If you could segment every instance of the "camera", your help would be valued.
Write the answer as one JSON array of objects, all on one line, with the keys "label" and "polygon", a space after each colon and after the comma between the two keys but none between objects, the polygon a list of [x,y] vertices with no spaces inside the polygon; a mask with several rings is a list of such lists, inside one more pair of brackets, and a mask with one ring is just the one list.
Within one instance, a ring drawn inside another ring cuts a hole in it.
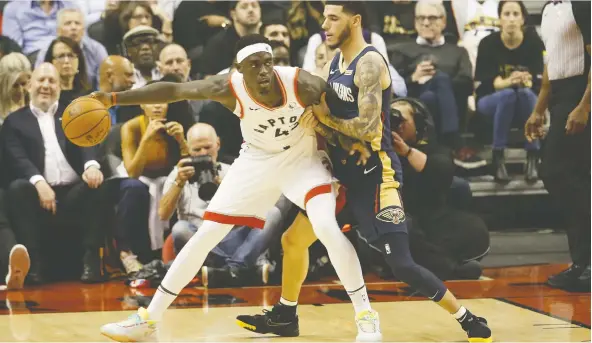
[{"label": "camera", "polygon": [[211,200],[218,188],[218,185],[215,180],[218,175],[218,168],[215,166],[211,156],[207,155],[199,156],[190,157],[191,161],[185,163],[184,166],[192,166],[195,170],[195,174],[187,181],[192,184],[197,183],[199,187],[198,194],[201,199],[206,201]]}]

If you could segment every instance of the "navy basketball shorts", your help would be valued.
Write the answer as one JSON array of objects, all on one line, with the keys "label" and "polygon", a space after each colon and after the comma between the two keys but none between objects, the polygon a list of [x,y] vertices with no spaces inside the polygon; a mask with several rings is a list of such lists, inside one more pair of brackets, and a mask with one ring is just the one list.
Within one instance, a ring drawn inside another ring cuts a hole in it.
[{"label": "navy basketball shorts", "polygon": [[405,213],[403,207],[399,190],[399,182],[387,182],[371,185],[367,184],[363,187],[348,188],[346,192],[346,201],[350,210],[358,224],[358,231],[365,240],[371,243],[384,234],[395,232],[407,232],[407,226]]}]

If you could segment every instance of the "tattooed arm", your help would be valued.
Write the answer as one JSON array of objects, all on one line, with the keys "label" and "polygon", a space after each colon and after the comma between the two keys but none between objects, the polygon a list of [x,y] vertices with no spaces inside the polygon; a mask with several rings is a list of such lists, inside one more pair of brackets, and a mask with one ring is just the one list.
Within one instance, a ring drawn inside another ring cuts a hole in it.
[{"label": "tattooed arm", "polygon": [[[299,70],[297,87],[296,92],[303,106],[308,106],[318,104],[321,99],[322,94],[328,91],[332,91],[326,82],[321,78],[311,74],[303,70]],[[358,145],[364,146],[362,142],[358,139],[352,138],[341,132],[320,123],[306,123],[305,127],[313,127],[315,131],[326,139],[329,144],[336,146],[341,145],[344,149],[349,150],[353,148],[359,149]],[[312,115],[312,111],[308,108],[301,120],[307,122],[316,118],[309,118],[308,115]]]},{"label": "tattooed arm", "polygon": [[314,128],[315,132],[316,132],[325,138],[330,145],[336,146],[340,145],[343,149],[348,150],[352,150],[358,143],[364,145],[362,141],[347,136],[342,133],[335,130],[319,122]]},{"label": "tattooed arm", "polygon": [[371,154],[370,150],[368,149],[367,144],[359,140],[354,139],[332,129],[323,124],[320,123],[313,113],[311,108],[309,106],[300,118],[299,123],[302,127],[309,128],[313,128],[315,131],[326,139],[328,143],[335,146],[340,145],[345,150],[350,152],[350,155],[354,155],[357,151],[359,154],[357,165],[365,165]]},{"label": "tattooed arm", "polygon": [[387,68],[381,56],[375,52],[369,52],[358,61],[354,81],[359,90],[358,99],[359,116],[353,119],[340,119],[330,115],[330,112],[323,97],[320,105],[313,107],[315,114],[322,123],[351,137],[373,143],[379,143],[381,136],[381,123],[382,91],[390,86],[390,81]]}]

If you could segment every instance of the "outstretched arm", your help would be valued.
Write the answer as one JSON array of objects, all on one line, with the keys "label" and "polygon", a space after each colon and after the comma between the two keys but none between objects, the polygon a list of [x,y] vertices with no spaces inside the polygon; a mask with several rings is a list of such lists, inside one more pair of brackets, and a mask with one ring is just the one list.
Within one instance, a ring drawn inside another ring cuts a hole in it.
[{"label": "outstretched arm", "polygon": [[351,137],[363,140],[372,143],[381,139],[381,120],[382,92],[389,84],[388,70],[382,58],[378,53],[370,52],[363,56],[357,63],[357,71],[354,78],[355,83],[359,89],[358,100],[359,116],[353,119],[342,119],[331,116],[325,101],[321,101],[321,105],[313,107],[317,116],[322,123]]},{"label": "outstretched arm", "polygon": [[118,105],[154,104],[163,103],[170,103],[185,100],[202,100],[209,99],[219,102],[233,111],[236,103],[229,85],[229,78],[226,73],[225,75],[218,75],[207,79],[183,83],[165,82],[160,82],[148,85],[137,89],[120,92],[111,93],[97,92],[92,93],[91,97],[95,98],[100,101],[107,107]]}]

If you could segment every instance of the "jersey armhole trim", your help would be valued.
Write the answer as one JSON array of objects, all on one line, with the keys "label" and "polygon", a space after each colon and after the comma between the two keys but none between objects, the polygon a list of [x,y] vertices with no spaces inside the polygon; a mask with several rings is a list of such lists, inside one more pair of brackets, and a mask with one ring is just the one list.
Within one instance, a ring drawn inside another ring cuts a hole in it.
[{"label": "jersey armhole trim", "polygon": [[301,100],[299,95],[298,88],[298,84],[299,74],[301,69],[300,68],[296,68],[294,79],[293,83],[294,81],[293,87],[295,96],[298,103],[301,107],[306,108],[306,107]]},{"label": "jersey armhole trim", "polygon": [[240,107],[240,114],[239,119],[243,119],[244,115],[244,107],[234,88],[232,81],[232,77],[233,73],[230,73],[229,76],[229,81],[228,79],[230,89],[232,93]]}]

